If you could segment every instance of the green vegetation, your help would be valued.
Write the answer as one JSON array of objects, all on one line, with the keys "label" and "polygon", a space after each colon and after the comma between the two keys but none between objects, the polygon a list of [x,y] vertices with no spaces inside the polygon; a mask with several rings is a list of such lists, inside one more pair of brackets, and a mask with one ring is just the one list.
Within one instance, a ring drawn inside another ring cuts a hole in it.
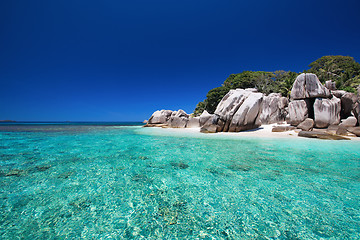
[{"label": "green vegetation", "polygon": [[[243,88],[256,88],[260,92],[267,94],[275,92],[281,93],[284,96],[289,97],[292,86],[298,74],[294,72],[281,70],[273,72],[255,71],[246,71],[236,74],[231,74],[220,87],[215,88],[209,91],[204,101],[198,103],[194,111],[194,115],[199,116],[205,109],[210,113],[214,112],[218,104],[225,95],[230,89]],[[323,83],[328,80],[335,81],[338,89],[351,92],[355,92],[360,83],[360,64],[355,61],[352,57],[344,56],[325,56],[309,64],[310,69],[303,72],[308,73],[315,73]]]},{"label": "green vegetation", "polygon": [[347,56],[324,56],[308,65],[312,68],[304,72],[312,73],[316,74],[321,82],[325,83],[328,79],[336,82],[336,87],[341,90],[344,90],[352,92],[356,92],[356,88],[360,85],[360,64],[355,61],[354,58]]}]

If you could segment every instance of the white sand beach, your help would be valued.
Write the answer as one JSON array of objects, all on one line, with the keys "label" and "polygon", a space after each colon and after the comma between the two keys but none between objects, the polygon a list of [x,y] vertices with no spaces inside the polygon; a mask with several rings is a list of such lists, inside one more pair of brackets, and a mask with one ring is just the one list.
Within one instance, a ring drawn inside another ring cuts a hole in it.
[{"label": "white sand beach", "polygon": [[[295,139],[293,138],[310,139],[308,138],[303,138],[298,136],[299,129],[289,131],[281,132],[272,132],[272,127],[280,125],[274,124],[267,125],[263,125],[258,128],[250,130],[238,132],[229,132],[207,133],[201,133],[199,128],[164,128],[158,127],[146,128],[142,128],[149,133],[157,135],[165,135],[170,134],[170,135],[193,136],[211,138],[225,137],[225,138],[229,137],[232,138],[243,137],[266,138],[290,138]],[[356,141],[360,141],[360,138],[356,137],[345,136],[348,138]],[[284,124],[280,126],[289,126],[288,124]]]}]

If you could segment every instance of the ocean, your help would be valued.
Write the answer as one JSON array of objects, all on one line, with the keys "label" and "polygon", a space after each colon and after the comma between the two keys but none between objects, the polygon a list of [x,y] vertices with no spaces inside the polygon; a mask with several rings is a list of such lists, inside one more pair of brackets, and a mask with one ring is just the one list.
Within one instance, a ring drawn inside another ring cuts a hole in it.
[{"label": "ocean", "polygon": [[0,131],[0,239],[7,239],[360,239],[360,141],[335,141],[300,138],[259,138],[177,132],[165,129],[143,128],[140,123],[1,123]]}]

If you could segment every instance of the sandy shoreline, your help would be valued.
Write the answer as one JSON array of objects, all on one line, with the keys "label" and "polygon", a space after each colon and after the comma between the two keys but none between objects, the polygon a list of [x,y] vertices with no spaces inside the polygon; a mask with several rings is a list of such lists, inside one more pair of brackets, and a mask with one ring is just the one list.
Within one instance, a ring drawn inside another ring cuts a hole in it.
[{"label": "sandy shoreline", "polygon": [[[157,128],[159,127],[147,128],[148,129],[152,129],[160,133],[169,133],[191,135],[199,135],[211,137],[221,136],[224,137],[243,137],[266,138],[288,138],[292,139],[296,138],[307,139],[302,137],[298,137],[298,131],[293,130],[284,132],[272,132],[273,126],[279,126],[276,124],[272,124],[268,125],[263,125],[258,128],[250,130],[238,132],[229,132],[207,133],[200,133],[200,128]],[[347,136],[350,140],[360,141],[360,137],[353,137]],[[280,125],[283,126],[288,126],[286,125]]]}]

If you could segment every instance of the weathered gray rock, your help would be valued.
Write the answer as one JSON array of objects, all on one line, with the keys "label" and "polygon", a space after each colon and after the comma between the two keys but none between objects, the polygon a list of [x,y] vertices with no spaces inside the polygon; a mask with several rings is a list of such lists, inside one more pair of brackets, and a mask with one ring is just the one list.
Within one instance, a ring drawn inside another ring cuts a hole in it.
[{"label": "weathered gray rock", "polygon": [[186,126],[188,128],[199,128],[200,126],[200,117],[190,117]]},{"label": "weathered gray rock", "polygon": [[161,124],[158,123],[156,124],[147,123],[147,124],[142,127],[160,127],[165,128],[169,127],[167,123]]},{"label": "weathered gray rock", "polygon": [[308,116],[308,108],[306,102],[303,100],[294,100],[289,103],[289,108],[288,106],[289,112],[289,123],[294,126],[296,126],[305,120]]},{"label": "weathered gray rock", "polygon": [[242,89],[237,89],[233,90],[230,90],[223,98],[218,105],[214,113],[216,115],[227,125],[226,129],[223,131],[227,131],[227,129],[233,117],[243,103],[250,94],[252,94],[252,91],[250,91]]},{"label": "weathered gray rock", "polygon": [[314,105],[314,110],[315,126],[318,128],[325,128],[329,126],[330,125],[336,125],[340,123],[340,114],[341,106],[340,99],[334,96],[333,97],[332,99],[316,98]]},{"label": "weathered gray rock", "polygon": [[168,122],[172,113],[172,111],[170,110],[163,110],[159,111],[155,111],[149,119],[148,122],[150,124],[163,124]]},{"label": "weathered gray rock", "polygon": [[272,132],[282,132],[294,130],[296,128],[293,126],[275,126],[272,128]]},{"label": "weathered gray rock", "polygon": [[189,119],[189,115],[184,111],[180,109],[180,110],[172,112],[169,123],[169,126],[173,128],[185,128]]},{"label": "weathered gray rock", "polygon": [[348,131],[354,134],[358,137],[360,137],[360,127],[350,127],[346,129],[348,130]]},{"label": "weathered gray rock", "polygon": [[298,128],[304,131],[309,131],[313,129],[314,125],[314,120],[310,118],[306,118],[305,120],[298,125],[297,124],[297,128]]},{"label": "weathered gray rock", "polygon": [[327,132],[306,131],[302,131],[298,133],[299,138],[300,137],[315,138],[331,140],[350,140],[350,139],[339,135],[326,133]]},{"label": "weathered gray rock", "polygon": [[337,96],[335,97],[340,98],[346,93],[348,92],[341,90],[334,90],[330,92],[333,94],[331,95]]},{"label": "weathered gray rock", "polygon": [[213,124],[207,124],[203,126],[202,126],[200,130],[201,133],[216,133],[217,127],[217,125]]},{"label": "weathered gray rock", "polygon": [[287,114],[286,110],[285,109],[288,105],[288,99],[284,97],[280,96],[282,95],[278,93],[272,93],[263,98],[262,108],[261,109],[260,120],[262,124],[269,124],[276,123],[284,121]]},{"label": "weathered gray rock", "polygon": [[341,96],[341,114],[340,112],[341,118],[346,118],[352,115],[352,112],[354,108],[355,104],[356,103],[358,99],[356,95],[357,94],[346,92]]},{"label": "weathered gray rock", "polygon": [[358,101],[354,104],[354,108],[353,111],[354,115],[357,119],[359,126],[360,124],[360,101]]},{"label": "weathered gray rock", "polygon": [[331,97],[331,95],[330,90],[323,86],[316,75],[311,73],[301,73],[296,79],[293,85],[291,92],[291,99],[300,99],[311,98],[322,97],[327,98]]},{"label": "weathered gray rock", "polygon": [[340,125],[340,126],[349,127],[355,127],[357,123],[357,119],[355,117],[351,116],[346,119],[344,119]]},{"label": "weathered gray rock", "polygon": [[259,118],[261,110],[261,104],[263,96],[263,93],[258,93],[256,89],[237,89],[233,90],[230,90],[219,103],[212,119],[212,124],[217,125],[217,132],[224,131],[224,132],[231,131],[240,131],[255,128],[261,125]]},{"label": "weathered gray rock", "polygon": [[327,133],[336,134],[337,130],[339,129],[339,125],[330,125],[326,130]]},{"label": "weathered gray rock", "polygon": [[200,127],[201,127],[208,123],[211,123],[212,121],[213,114],[209,114],[205,109],[202,114],[200,116]]},{"label": "weathered gray rock", "polygon": [[344,136],[348,135],[347,127],[343,126],[339,126],[336,132],[337,135],[340,135]]},{"label": "weathered gray rock", "polygon": [[325,82],[325,87],[329,89],[330,90],[336,90],[336,83],[330,80],[329,80]]},{"label": "weathered gray rock", "polygon": [[252,92],[245,100],[233,116],[231,122],[229,126],[229,132],[237,132],[245,130],[253,129],[258,127],[261,125],[260,118],[260,113],[261,105],[263,98],[263,94],[261,93],[256,93]]}]

